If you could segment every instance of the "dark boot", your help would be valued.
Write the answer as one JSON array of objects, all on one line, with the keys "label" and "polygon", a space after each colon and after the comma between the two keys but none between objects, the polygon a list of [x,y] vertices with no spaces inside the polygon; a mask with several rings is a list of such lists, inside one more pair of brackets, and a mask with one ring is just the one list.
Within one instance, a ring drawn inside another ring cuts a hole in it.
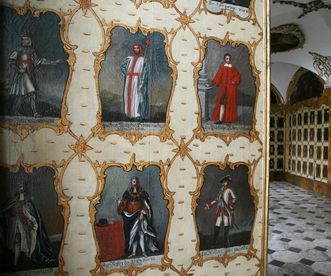
[{"label": "dark boot", "polygon": [[219,226],[215,226],[214,229],[214,238],[213,243],[215,246],[217,242],[220,229],[220,227]]},{"label": "dark boot", "polygon": [[28,100],[30,103],[31,108],[33,113],[33,116],[37,118],[42,116],[37,112],[36,103],[36,93],[34,92],[32,92],[28,94]]},{"label": "dark boot", "polygon": [[25,96],[19,95],[15,95],[13,98],[13,102],[12,107],[10,111],[11,116],[12,115],[15,115],[22,116],[22,114],[20,112],[23,100],[23,97]]},{"label": "dark boot", "polygon": [[224,229],[224,235],[223,239],[225,248],[227,248],[229,245],[229,237],[228,239],[229,231],[229,226],[225,226]]}]

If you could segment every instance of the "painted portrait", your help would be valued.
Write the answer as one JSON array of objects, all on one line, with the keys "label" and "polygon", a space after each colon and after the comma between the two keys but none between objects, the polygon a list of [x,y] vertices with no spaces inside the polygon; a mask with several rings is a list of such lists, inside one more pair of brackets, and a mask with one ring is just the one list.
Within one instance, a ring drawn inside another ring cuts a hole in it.
[{"label": "painted portrait", "polygon": [[249,170],[247,166],[243,165],[239,165],[232,169],[228,165],[224,170],[220,170],[218,166],[210,165],[205,168],[205,176],[199,199],[197,200],[196,219],[200,243],[200,252],[202,255],[212,250],[232,248],[241,250],[243,245],[250,245],[251,234],[255,216],[254,198],[249,183]]},{"label": "painted portrait", "polygon": [[123,27],[116,27],[111,30],[110,37],[111,42],[101,67],[99,82],[102,107],[102,119],[106,129],[122,129],[124,130],[138,127],[137,126],[160,129],[164,125],[166,118],[167,107],[173,84],[172,72],[165,49],[166,46],[164,34],[157,32],[149,32],[145,34],[139,29],[133,33],[130,30]]},{"label": "painted portrait", "polygon": [[208,11],[214,14],[222,14],[230,12],[233,12],[243,18],[247,17],[249,13],[249,6],[251,1],[249,0],[205,0],[205,6]]},{"label": "painted portrait", "polygon": [[54,13],[50,12],[43,13],[37,16],[32,15],[30,11],[20,16],[16,10],[6,7],[0,7],[0,17],[2,37],[1,42],[2,46],[0,52],[1,57],[0,68],[0,114],[2,122],[19,123],[30,123],[47,121],[56,123],[53,118],[59,118],[61,115],[61,105],[65,87],[68,76],[68,66],[66,61],[68,56],[64,50],[61,39],[60,28],[60,17]]},{"label": "painted portrait", "polygon": [[127,268],[131,263],[140,264],[153,262],[160,263],[164,252],[164,244],[168,222],[168,215],[167,202],[164,198],[163,189],[160,180],[160,168],[156,166],[148,166],[141,172],[134,167],[129,171],[125,171],[119,167],[110,167],[105,170],[105,184],[101,196],[100,202],[96,207],[96,219],[95,230],[100,252],[99,256],[105,270]]},{"label": "painted portrait", "polygon": [[252,126],[256,93],[255,79],[250,61],[248,48],[243,44],[233,47],[229,43],[223,46],[217,40],[207,40],[205,43],[205,55],[202,68],[199,73],[198,88],[202,114],[202,122],[206,132],[216,132],[225,131],[230,133],[239,132],[247,132]]},{"label": "painted portrait", "polygon": [[54,183],[54,171],[48,167],[43,167],[36,169],[31,173],[27,173],[23,168],[16,172],[10,172],[7,168],[0,167],[0,176],[3,180],[2,185],[2,191],[0,195],[0,271],[10,273],[10,272],[42,268],[56,267],[58,262],[58,256],[61,244],[64,226],[64,222],[61,213],[62,208],[58,204],[58,196],[55,190]]}]

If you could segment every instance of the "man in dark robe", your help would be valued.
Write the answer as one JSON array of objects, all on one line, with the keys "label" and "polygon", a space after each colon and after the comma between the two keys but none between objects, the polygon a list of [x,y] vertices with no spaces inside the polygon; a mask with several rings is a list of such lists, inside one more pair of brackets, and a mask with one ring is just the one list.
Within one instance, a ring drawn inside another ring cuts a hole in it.
[{"label": "man in dark robe", "polygon": [[155,252],[159,250],[156,239],[156,233],[153,227],[152,218],[152,210],[149,199],[148,193],[139,185],[139,181],[137,177],[132,177],[129,188],[124,192],[118,208],[118,213],[122,215],[124,227],[126,254],[130,257],[136,256],[138,247],[139,246],[142,255],[146,257],[149,252]]},{"label": "man in dark robe", "polygon": [[6,237],[6,246],[14,255],[13,265],[18,265],[20,256],[23,252],[24,256],[37,264],[56,264],[56,258],[47,235],[40,213],[32,201],[26,198],[24,186],[23,182],[21,182],[18,187],[18,194],[13,200],[0,209],[0,216],[4,216],[7,222]]}]

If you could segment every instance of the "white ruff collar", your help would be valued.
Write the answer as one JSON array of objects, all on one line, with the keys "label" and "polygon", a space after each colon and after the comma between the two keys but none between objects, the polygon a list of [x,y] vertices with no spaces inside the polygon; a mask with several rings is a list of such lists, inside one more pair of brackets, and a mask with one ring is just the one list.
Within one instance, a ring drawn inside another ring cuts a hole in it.
[{"label": "white ruff collar", "polygon": [[227,67],[232,67],[232,64],[229,64],[225,63],[224,66]]}]

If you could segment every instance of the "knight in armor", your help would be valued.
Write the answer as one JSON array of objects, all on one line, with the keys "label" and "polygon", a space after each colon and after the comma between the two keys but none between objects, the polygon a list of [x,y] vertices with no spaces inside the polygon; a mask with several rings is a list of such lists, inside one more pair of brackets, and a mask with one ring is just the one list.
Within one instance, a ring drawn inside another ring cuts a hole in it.
[{"label": "knight in armor", "polygon": [[152,211],[148,193],[140,186],[138,177],[133,177],[128,188],[124,193],[120,202],[117,210],[120,215],[122,215],[124,227],[125,242],[126,254],[130,257],[135,257],[139,246],[142,255],[146,257],[150,253],[155,252],[159,250],[156,238],[156,233],[153,226]]},{"label": "knight in armor", "polygon": [[227,247],[229,246],[229,232],[230,226],[234,225],[234,208],[236,201],[236,197],[233,191],[229,186],[231,182],[231,177],[228,175],[219,180],[220,185],[221,183],[221,188],[216,198],[212,201],[205,204],[207,205],[203,208],[207,211],[214,206],[217,205],[215,216],[214,237],[214,245],[217,242],[221,226],[224,225],[224,233],[223,238],[224,246]]},{"label": "knight in armor", "polygon": [[21,115],[20,110],[23,104],[30,106],[34,117],[40,117],[36,107],[36,94],[39,89],[38,86],[35,73],[36,68],[41,65],[52,65],[59,64],[63,62],[61,59],[53,61],[43,58],[38,57],[36,51],[32,46],[32,41],[30,36],[24,33],[21,37],[21,45],[16,48],[11,54],[9,58],[9,64],[13,74],[10,92],[10,96],[14,98],[12,107],[11,108],[11,114],[16,115]]}]

